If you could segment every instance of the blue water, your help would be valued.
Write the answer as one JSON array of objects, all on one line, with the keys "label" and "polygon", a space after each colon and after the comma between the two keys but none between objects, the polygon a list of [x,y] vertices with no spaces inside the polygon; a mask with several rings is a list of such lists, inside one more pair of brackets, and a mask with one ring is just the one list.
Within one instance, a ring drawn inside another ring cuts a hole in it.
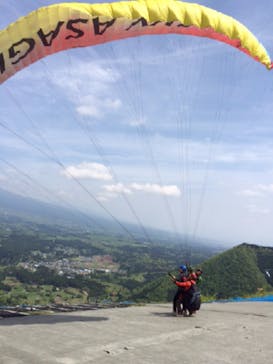
[{"label": "blue water", "polygon": [[230,300],[235,302],[248,301],[253,301],[258,302],[256,301],[269,302],[273,302],[273,295],[269,295],[265,296],[259,297],[246,298],[236,297]]},{"label": "blue water", "polygon": [[257,297],[248,298],[236,297],[224,300],[213,301],[216,302],[251,302],[259,302],[257,301],[264,302],[273,302],[273,295],[269,295],[265,296]]}]

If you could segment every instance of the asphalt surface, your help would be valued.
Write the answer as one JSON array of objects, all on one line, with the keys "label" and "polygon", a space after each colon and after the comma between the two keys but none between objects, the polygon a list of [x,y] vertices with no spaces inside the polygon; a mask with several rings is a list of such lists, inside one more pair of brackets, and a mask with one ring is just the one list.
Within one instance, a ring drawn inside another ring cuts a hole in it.
[{"label": "asphalt surface", "polygon": [[85,364],[89,363],[108,364],[118,363],[149,364],[187,363],[192,364],[253,364],[261,363],[268,364],[273,363],[273,303],[267,302],[241,302],[239,303],[221,303],[203,304],[200,311],[193,317],[174,317],[171,312],[171,304],[158,304],[135,307],[106,309],[40,316],[9,318],[0,320],[0,364]]}]

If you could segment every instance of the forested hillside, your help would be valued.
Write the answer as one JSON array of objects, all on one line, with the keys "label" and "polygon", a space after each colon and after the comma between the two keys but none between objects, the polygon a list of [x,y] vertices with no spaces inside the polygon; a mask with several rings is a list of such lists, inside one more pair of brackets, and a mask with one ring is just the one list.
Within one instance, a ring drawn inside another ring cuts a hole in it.
[{"label": "forested hillside", "polygon": [[[238,246],[216,255],[198,265],[195,264],[195,268],[201,267],[203,271],[203,278],[200,287],[203,298],[214,299],[219,299],[230,298],[238,296],[258,295],[273,290],[273,248],[246,244],[242,244]],[[159,300],[166,301],[170,301],[175,293],[176,288],[166,274],[164,277],[160,277],[138,288],[133,291],[133,299],[141,301],[143,299],[150,302]],[[179,272],[173,271],[174,276]]]},{"label": "forested hillside", "polygon": [[250,294],[254,294],[268,289],[272,289],[273,285],[273,248],[246,244],[242,244],[216,256],[211,258],[202,264],[204,279],[202,285],[202,293],[206,295],[212,295],[218,298],[225,298]]},{"label": "forested hillside", "polygon": [[218,299],[255,294],[272,290],[273,284],[273,249],[247,244],[243,244],[219,254],[219,249],[209,245],[175,243],[165,238],[157,239],[153,242],[135,241],[127,237],[116,235],[100,234],[83,230],[58,226],[16,222],[9,223],[0,223],[0,304],[43,304],[53,302],[73,302],[84,303],[104,300],[119,301],[128,300],[138,302],[170,302],[177,287],[169,280],[168,271],[176,275],[179,264],[188,262],[195,268],[200,266],[203,270],[203,280],[201,286],[202,296]]},{"label": "forested hillside", "polygon": [[135,241],[127,237],[119,235],[100,234],[71,228],[49,225],[41,225],[30,223],[14,222],[10,224],[0,222],[0,304],[20,304],[24,303],[41,304],[52,302],[89,302],[99,300],[135,300],[139,301],[166,300],[166,292],[157,290],[155,295],[151,296],[142,294],[142,289],[150,291],[149,286],[160,285],[165,280],[168,271],[173,269],[189,258],[197,265],[217,252],[217,248],[198,244],[192,245],[172,242],[164,237],[158,238],[153,242]]}]

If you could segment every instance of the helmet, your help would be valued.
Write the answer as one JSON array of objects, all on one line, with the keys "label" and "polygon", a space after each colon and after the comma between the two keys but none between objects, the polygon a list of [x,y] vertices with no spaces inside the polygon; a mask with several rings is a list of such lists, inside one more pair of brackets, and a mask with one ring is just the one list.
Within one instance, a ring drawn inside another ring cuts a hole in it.
[{"label": "helmet", "polygon": [[183,271],[184,272],[188,271],[187,270],[187,267],[185,265],[181,265],[180,267],[179,265],[179,269]]}]

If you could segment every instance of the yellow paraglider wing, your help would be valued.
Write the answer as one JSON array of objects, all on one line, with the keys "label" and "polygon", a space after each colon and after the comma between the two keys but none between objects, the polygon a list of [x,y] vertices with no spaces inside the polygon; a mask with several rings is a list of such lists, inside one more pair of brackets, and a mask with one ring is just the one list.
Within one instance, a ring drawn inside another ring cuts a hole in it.
[{"label": "yellow paraglider wing", "polygon": [[272,63],[264,48],[246,27],[231,17],[206,7],[195,4],[171,0],[141,0],[99,4],[69,3],[56,4],[41,8],[19,19],[0,32],[0,84],[20,70],[41,58],[59,51],[75,47],[83,47],[136,36],[156,34],[186,34],[211,38],[224,42],[244,52],[270,69],[272,68]]}]

